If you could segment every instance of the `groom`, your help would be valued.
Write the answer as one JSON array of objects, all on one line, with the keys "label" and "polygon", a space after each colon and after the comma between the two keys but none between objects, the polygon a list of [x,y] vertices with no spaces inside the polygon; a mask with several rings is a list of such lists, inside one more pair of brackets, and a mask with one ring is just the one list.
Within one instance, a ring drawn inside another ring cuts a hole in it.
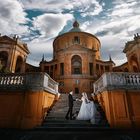
[{"label": "groom", "polygon": [[69,107],[68,111],[65,117],[68,121],[69,117],[70,114],[70,120],[74,119],[72,117],[73,104],[74,103],[72,102],[77,100],[73,99],[73,95],[72,97],[73,94],[73,91],[71,91],[68,96],[68,100],[69,104],[68,103]]}]

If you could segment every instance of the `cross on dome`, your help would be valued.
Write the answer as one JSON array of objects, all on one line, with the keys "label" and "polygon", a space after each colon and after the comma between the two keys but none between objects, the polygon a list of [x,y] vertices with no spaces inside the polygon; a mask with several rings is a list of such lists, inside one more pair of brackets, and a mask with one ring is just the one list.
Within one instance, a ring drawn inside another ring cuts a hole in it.
[{"label": "cross on dome", "polygon": [[79,23],[75,20],[74,24],[73,22],[73,27],[79,27]]}]

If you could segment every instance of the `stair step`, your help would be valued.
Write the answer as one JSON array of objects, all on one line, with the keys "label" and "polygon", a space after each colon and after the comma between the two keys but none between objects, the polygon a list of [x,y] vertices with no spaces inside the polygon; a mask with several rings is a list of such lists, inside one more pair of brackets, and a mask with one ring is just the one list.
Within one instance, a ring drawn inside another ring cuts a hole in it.
[{"label": "stair step", "polygon": [[[109,126],[105,118],[102,116],[100,115],[104,113],[100,105],[96,104],[96,107],[98,107],[98,111],[101,111],[96,114],[95,121],[96,122],[93,126],[90,121],[71,120],[67,120],[66,121],[65,116],[67,112],[69,107],[68,106],[68,95],[64,94],[62,94],[59,99],[55,104],[54,106],[47,115],[42,125],[39,129],[56,129],[63,128],[67,129],[72,128],[77,129],[82,128],[84,129],[90,127],[96,126],[103,127],[101,126],[107,127]],[[81,102],[74,102],[73,113],[80,110]],[[74,94],[74,98],[80,98],[82,97],[75,96]]]},{"label": "stair step", "polygon": [[95,127],[85,128],[63,128],[43,128],[39,127],[31,130],[17,130],[10,129],[2,130],[0,133],[0,140],[64,140],[62,139],[71,140],[91,140],[89,139],[98,140],[140,140],[140,135],[139,130],[134,130],[130,129],[124,130],[126,129],[117,129],[105,127],[99,127],[93,126]]},{"label": "stair step", "polygon": [[106,126],[99,125],[101,126],[97,125],[93,125],[95,126],[86,126],[88,127],[82,126],[84,127],[78,126],[73,126],[75,127],[71,126],[61,126],[63,127],[57,126],[51,127],[47,126],[49,127],[45,126],[39,126],[35,128],[36,130],[51,131],[80,131],[78,132],[83,131],[88,131],[86,132],[93,131],[101,130],[99,131],[104,130],[108,130],[109,129],[110,131],[110,127]]},{"label": "stair step", "polygon": [[58,124],[54,123],[47,123],[49,124],[45,123],[41,126],[46,127],[89,127],[93,125],[89,124],[80,124],[76,123],[78,124],[73,123],[69,124],[70,123],[56,123]]},{"label": "stair step", "polygon": [[[53,122],[65,122],[70,123],[72,122],[77,123],[89,123],[89,121],[87,120],[68,120],[64,119],[66,120],[62,119],[60,120],[59,118],[58,120],[54,120]],[[49,122],[52,122],[52,121],[53,120],[49,120]]]}]

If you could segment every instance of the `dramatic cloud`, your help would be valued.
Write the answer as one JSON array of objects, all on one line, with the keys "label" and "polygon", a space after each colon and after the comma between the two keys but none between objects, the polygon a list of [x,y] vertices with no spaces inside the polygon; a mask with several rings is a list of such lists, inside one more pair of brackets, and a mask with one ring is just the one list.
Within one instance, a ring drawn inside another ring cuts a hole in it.
[{"label": "dramatic cloud", "polygon": [[21,35],[22,34],[27,33],[27,31],[28,27],[24,25],[27,21],[26,14],[23,9],[22,4],[16,0],[4,0],[0,2],[0,32],[3,34],[17,34]]},{"label": "dramatic cloud", "polygon": [[78,0],[80,1],[74,0],[46,0],[48,1],[44,0],[21,0],[21,1],[24,5],[26,9],[31,9],[42,10],[47,12],[51,12],[55,13],[60,12],[65,12],[67,11],[72,12],[76,11],[82,15],[83,17],[88,16],[98,15],[103,9],[102,10],[102,6],[103,5],[99,4],[98,0]]},{"label": "dramatic cloud", "polygon": [[71,3],[70,4],[69,0],[62,0],[64,1],[60,0],[46,0],[48,1],[44,0],[21,0],[21,1],[26,9],[31,9],[42,10],[48,12],[56,12],[54,13],[58,12],[62,12],[65,7],[67,7],[67,9],[72,9],[73,7]]},{"label": "dramatic cloud", "polygon": [[106,35],[107,36],[99,37],[99,38],[101,42],[102,48],[101,46],[101,50],[102,58],[105,60],[109,60],[109,59],[110,54],[113,60],[117,65],[120,64],[124,63],[126,60],[125,54],[123,52],[124,47],[125,43],[125,41],[121,40],[118,36]]},{"label": "dramatic cloud", "polygon": [[27,62],[36,66],[38,66],[40,61],[41,61],[43,55],[45,56],[45,60],[49,60],[48,61],[52,59],[53,49],[52,45],[53,39],[48,40],[44,39],[40,39],[39,37],[39,39],[35,39],[29,42],[28,45],[29,49],[31,53],[28,57],[28,61]]},{"label": "dramatic cloud", "polygon": [[82,16],[84,17],[87,16],[92,16],[97,15],[101,12],[103,11],[102,5],[100,5],[98,1],[94,0],[83,0],[80,2],[81,1],[77,2],[77,0],[74,5],[74,7],[80,11]]},{"label": "dramatic cloud", "polygon": [[68,21],[73,19],[73,16],[70,14],[44,14],[40,16],[39,16],[36,18],[34,18],[33,23],[35,30],[38,30],[40,33],[42,38],[43,37],[49,38],[56,37],[59,33],[62,29],[63,29],[67,22]]},{"label": "dramatic cloud", "polygon": [[122,53],[125,43],[126,42],[133,39],[133,34],[140,32],[140,25],[139,27],[140,19],[140,11],[138,10],[140,6],[140,2],[137,2],[133,0],[127,0],[127,2],[122,0],[115,0],[117,1],[113,1],[113,5],[111,9],[108,9],[108,11],[106,11],[105,16],[106,18],[95,19],[91,22],[87,22],[87,20],[82,26],[85,30],[98,36],[101,42],[102,46],[102,55],[104,59],[108,59],[107,55],[112,54],[113,58],[117,64],[122,64],[126,59],[125,55]]},{"label": "dramatic cloud", "polygon": [[3,34],[16,34],[21,35],[23,41],[25,41],[28,45],[31,53],[28,58],[28,61],[33,64],[37,65],[41,59],[44,52],[47,59],[51,59],[53,55],[52,44],[54,38],[59,34],[69,30],[72,28],[72,23],[74,20],[74,18],[78,20],[80,24],[80,28],[84,31],[96,35],[100,39],[102,46],[101,50],[103,59],[108,61],[108,55],[112,54],[113,60],[118,64],[123,63],[126,59],[125,54],[122,53],[125,43],[126,42],[133,39],[133,34],[140,33],[140,25],[139,27],[140,19],[140,9],[139,11],[140,4],[140,0],[115,0],[111,1],[105,0],[3,0],[0,4],[0,32]]},{"label": "dramatic cloud", "polygon": [[31,53],[28,58],[28,63],[33,64],[37,66],[41,60],[42,55],[44,54],[45,56],[45,60],[49,60],[52,59],[53,53],[53,43],[52,43],[54,39],[64,27],[67,23],[69,20],[73,20],[73,16],[70,14],[44,14],[42,15],[37,17],[33,19],[33,28],[34,30],[38,30],[40,34],[40,36],[36,36],[38,37],[32,39],[32,41],[28,42],[28,45]]}]

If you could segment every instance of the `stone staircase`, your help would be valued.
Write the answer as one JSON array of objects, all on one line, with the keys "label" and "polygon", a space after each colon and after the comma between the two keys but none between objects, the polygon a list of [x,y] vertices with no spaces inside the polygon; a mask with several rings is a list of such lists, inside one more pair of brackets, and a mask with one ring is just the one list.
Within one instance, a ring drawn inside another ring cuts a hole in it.
[{"label": "stone staircase", "polygon": [[[61,94],[60,98],[59,99],[50,111],[46,117],[46,120],[50,119],[57,120],[55,119],[59,120],[57,119],[64,120],[65,118],[65,116],[68,110],[68,95],[66,94]],[[74,101],[73,113],[74,113],[80,109],[81,103],[80,101]],[[75,94],[74,96],[73,94],[73,97],[74,99],[79,98],[79,99],[81,98],[80,95]]]},{"label": "stone staircase", "polygon": [[[61,94],[61,95],[59,99],[52,108],[49,112],[42,124],[42,125],[36,128],[37,129],[42,129],[53,130],[51,129],[59,130],[61,127],[61,130],[78,130],[80,129],[85,130],[94,128],[103,127],[109,127],[108,123],[107,122],[105,116],[101,116],[100,114],[101,111],[103,115],[103,112],[100,107],[99,104],[96,103],[96,105],[98,109],[98,111],[95,118],[95,124],[91,124],[90,121],[71,120],[67,120],[66,121],[65,116],[68,110],[68,95],[66,94]],[[80,110],[81,103],[80,101],[76,101],[74,102],[73,113]],[[72,96],[74,99],[79,98],[80,100],[81,96],[81,95],[76,94]]]},{"label": "stone staircase", "polygon": [[[96,116],[96,124],[92,125],[89,121],[69,120],[65,120],[65,115],[68,109],[67,101],[68,95],[64,94],[62,94],[59,99],[46,117],[42,125],[30,130],[4,129],[0,129],[0,140],[60,140],[64,139],[71,140],[83,140],[87,139],[102,140],[139,140],[140,138],[139,130],[123,130],[110,128],[107,122],[106,121],[104,113],[102,109],[98,103],[95,103],[97,108],[99,112]],[[79,110],[81,102],[75,102],[73,112]],[[74,98],[77,98],[81,95],[74,95]]]}]

